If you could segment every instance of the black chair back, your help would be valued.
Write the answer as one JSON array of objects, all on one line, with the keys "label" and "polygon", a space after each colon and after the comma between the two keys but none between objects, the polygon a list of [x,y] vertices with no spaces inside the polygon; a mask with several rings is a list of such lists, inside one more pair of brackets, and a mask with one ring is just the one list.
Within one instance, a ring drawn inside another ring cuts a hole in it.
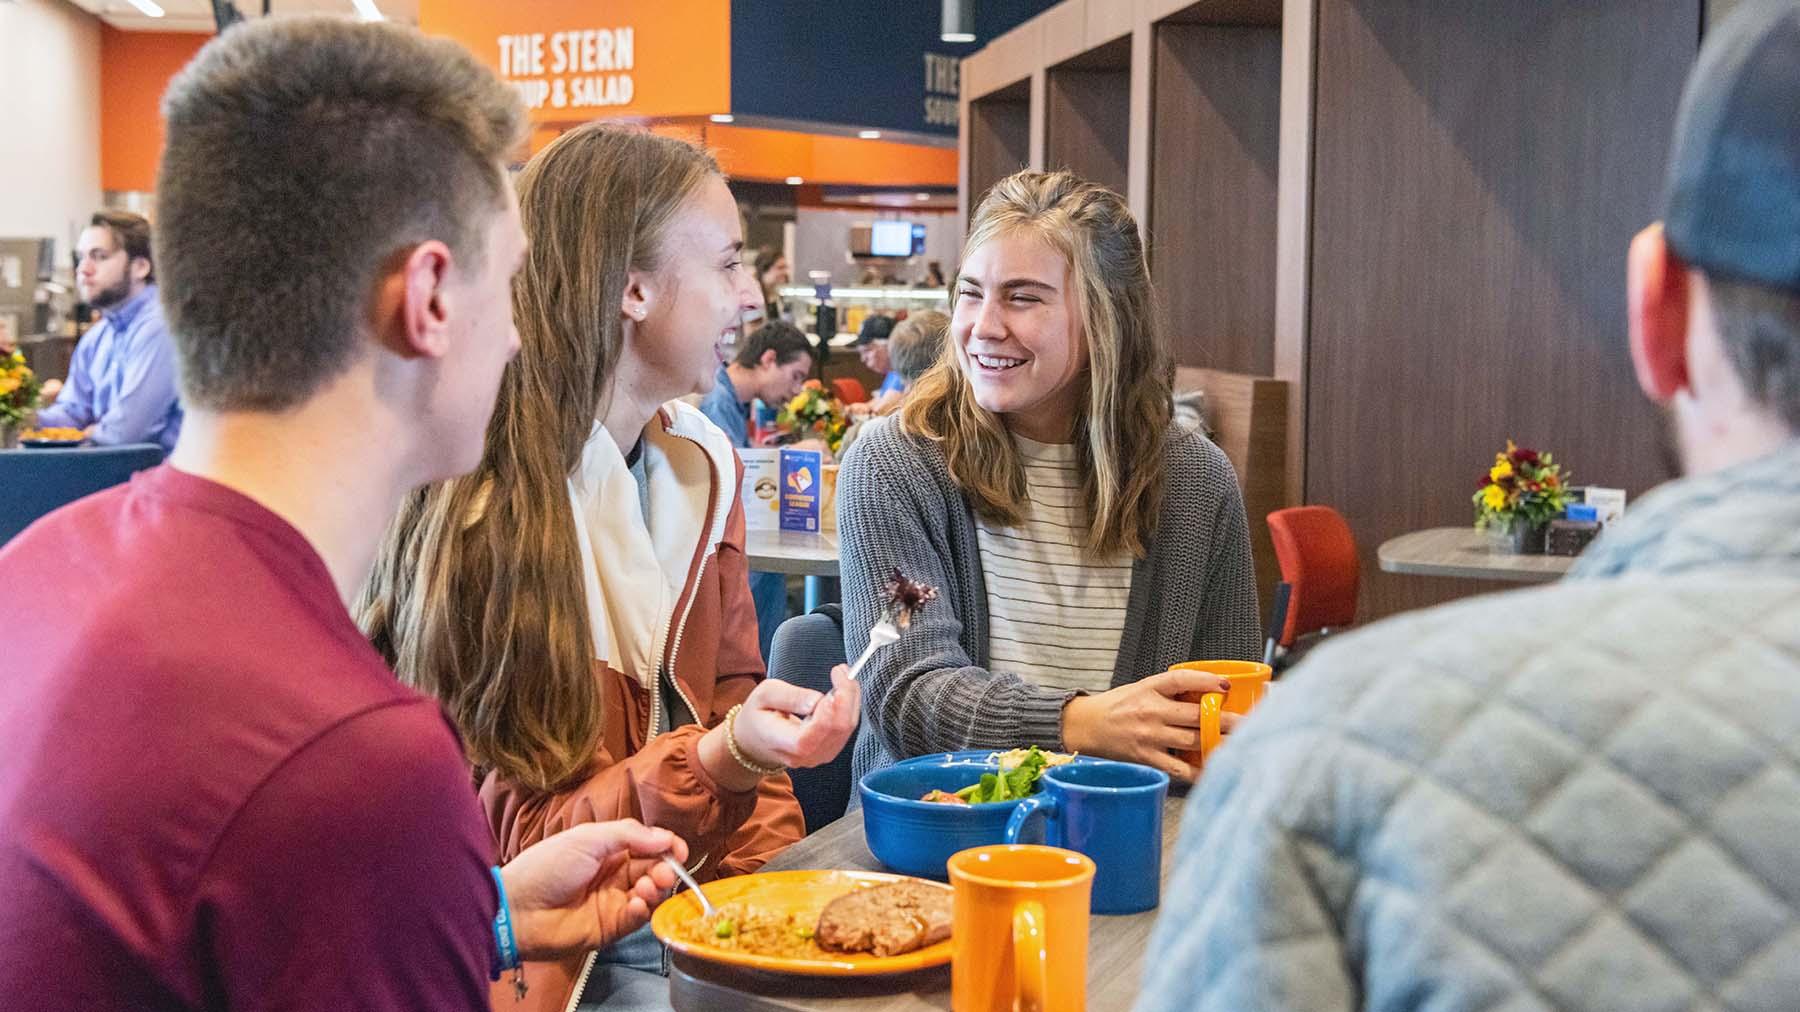
[{"label": "black chair back", "polygon": [[[769,660],[769,676],[822,692],[831,690],[830,671],[846,660],[839,605],[831,604],[783,622],[775,632]],[[851,795],[851,761],[855,736],[836,757],[820,767],[789,770],[796,796],[801,804],[809,834],[844,815]]]},{"label": "black chair back", "polygon": [[1286,626],[1292,588],[1290,583],[1282,581],[1275,587],[1265,642],[1263,663],[1269,665],[1273,672],[1279,670],[1283,656],[1280,641]]}]

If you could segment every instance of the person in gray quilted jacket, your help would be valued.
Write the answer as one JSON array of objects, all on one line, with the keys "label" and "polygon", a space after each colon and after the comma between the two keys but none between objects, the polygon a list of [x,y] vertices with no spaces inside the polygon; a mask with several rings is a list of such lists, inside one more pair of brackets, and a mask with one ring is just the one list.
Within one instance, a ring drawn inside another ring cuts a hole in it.
[{"label": "person in gray quilted jacket", "polygon": [[1800,1010],[1800,119],[1800,2],[1749,2],[1708,38],[1681,105],[1663,223],[1642,232],[1630,251],[1631,352],[1644,393],[1668,408],[1687,476],[1655,491],[1593,546],[1560,584],[1418,611],[1329,642],[1281,683],[1210,764],[1186,810],[1174,871],[1147,957],[1139,1010],[1378,1010]]}]

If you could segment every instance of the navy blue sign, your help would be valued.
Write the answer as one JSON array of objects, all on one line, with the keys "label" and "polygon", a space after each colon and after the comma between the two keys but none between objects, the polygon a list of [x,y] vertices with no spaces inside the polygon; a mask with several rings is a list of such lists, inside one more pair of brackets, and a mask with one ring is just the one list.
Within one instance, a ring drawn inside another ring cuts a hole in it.
[{"label": "navy blue sign", "polygon": [[959,61],[996,37],[1053,5],[1057,0],[973,0],[978,41],[961,44],[940,41],[942,0],[733,0],[731,12],[732,113],[956,137]]}]

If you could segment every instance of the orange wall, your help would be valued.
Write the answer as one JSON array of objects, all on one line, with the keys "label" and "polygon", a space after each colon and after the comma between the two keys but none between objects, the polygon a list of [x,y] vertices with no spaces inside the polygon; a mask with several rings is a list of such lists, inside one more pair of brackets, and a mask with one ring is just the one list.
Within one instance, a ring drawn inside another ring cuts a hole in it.
[{"label": "orange wall", "polygon": [[[710,149],[727,175],[733,178],[780,182],[798,175],[808,184],[912,187],[957,185],[957,156],[956,149],[709,123],[703,120],[674,120],[651,123],[650,132],[681,138]],[[535,129],[531,138],[531,153],[536,154],[567,129],[562,126]]]},{"label": "orange wall", "polygon": [[[566,25],[546,12],[568,10],[567,0],[512,0],[508,3],[468,3],[464,0],[421,0],[421,21],[428,32],[456,37],[492,67],[500,63],[496,37],[505,32],[632,25],[634,33],[634,106],[559,111],[538,110],[530,148],[539,150],[567,126],[598,117],[687,117],[652,129],[684,135],[714,149],[726,172],[736,178],[777,181],[799,175],[811,184],[918,186],[955,185],[957,176],[955,149],[715,124],[694,117],[729,107],[728,6],[723,0],[664,0],[660,3],[621,2],[603,6],[604,15],[579,15]],[[159,102],[169,80],[211,36],[203,33],[125,32],[103,25],[101,61],[101,183],[106,190],[151,190],[163,141]],[[697,60],[690,44],[681,60],[658,58],[658,38],[672,26],[682,26],[681,42],[716,47],[716,58]],[[675,70],[676,84],[666,85],[648,60]],[[717,39],[709,22],[716,13]]]},{"label": "orange wall", "polygon": [[809,183],[904,186],[957,184],[957,153],[955,149],[835,136],[707,124],[703,139],[714,151],[727,173],[733,177],[779,181],[789,176],[800,176]]},{"label": "orange wall", "polygon": [[679,136],[710,148],[727,174],[735,178],[781,182],[791,176],[800,176],[808,184],[887,186],[955,186],[957,181],[957,156],[956,149],[701,122],[664,122],[651,126],[653,132]]},{"label": "orange wall", "polygon": [[[420,0],[419,27],[428,33],[453,38],[515,85],[530,101],[533,122],[574,124],[597,118],[691,116],[726,112],[730,105],[730,0],[611,0],[605,3],[581,3],[568,0]],[[557,34],[625,28],[631,31],[632,60],[629,69],[556,69],[556,59],[599,54],[595,46],[580,47],[581,36],[564,36],[559,48]],[[624,103],[582,106],[577,97],[593,83],[623,76],[630,77],[630,100]],[[512,39],[537,35],[542,64],[537,70],[522,70],[511,61],[502,62],[502,38]]]},{"label": "orange wall", "polygon": [[101,87],[101,185],[104,190],[151,191],[164,138],[159,102],[169,81],[212,36],[206,33],[126,32],[102,24],[100,69]]}]

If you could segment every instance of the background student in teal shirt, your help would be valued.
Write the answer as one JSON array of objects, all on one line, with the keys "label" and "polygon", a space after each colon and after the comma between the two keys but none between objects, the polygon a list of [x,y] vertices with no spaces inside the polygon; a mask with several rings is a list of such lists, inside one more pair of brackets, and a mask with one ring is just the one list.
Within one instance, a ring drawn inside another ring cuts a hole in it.
[{"label": "background student in teal shirt", "polygon": [[[797,394],[814,369],[814,348],[807,338],[791,324],[778,321],[761,326],[743,343],[732,361],[720,365],[715,386],[701,401],[700,410],[741,449],[750,447],[748,413],[757,400],[775,409]],[[751,592],[756,605],[761,650],[766,663],[775,629],[786,616],[786,579],[781,573],[750,572]]]}]

